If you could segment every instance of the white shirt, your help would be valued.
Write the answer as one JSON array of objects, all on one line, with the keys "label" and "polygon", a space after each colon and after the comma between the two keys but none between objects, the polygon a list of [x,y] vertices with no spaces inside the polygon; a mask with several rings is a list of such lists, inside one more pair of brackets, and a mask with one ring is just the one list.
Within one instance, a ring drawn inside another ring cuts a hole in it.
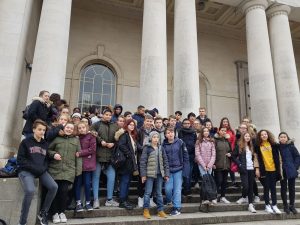
[{"label": "white shirt", "polygon": [[246,166],[247,170],[254,170],[254,167],[252,157],[252,153],[249,148],[250,147],[246,146]]}]

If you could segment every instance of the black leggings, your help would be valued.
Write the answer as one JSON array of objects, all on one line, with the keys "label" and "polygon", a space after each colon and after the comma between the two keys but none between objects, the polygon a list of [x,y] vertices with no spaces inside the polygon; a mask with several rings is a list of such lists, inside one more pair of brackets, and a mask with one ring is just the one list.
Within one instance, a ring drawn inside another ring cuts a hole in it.
[{"label": "black leggings", "polygon": [[218,194],[222,195],[221,196],[221,197],[225,197],[227,181],[228,174],[228,170],[215,170],[214,175],[215,173],[215,177],[217,188]]},{"label": "black leggings", "polygon": [[52,210],[51,210],[53,214],[58,213],[58,214],[62,213],[66,210],[67,206],[68,196],[69,187],[72,183],[68,181],[64,180],[56,180],[56,182],[58,185],[58,189],[54,200],[52,204]]},{"label": "black leggings", "polygon": [[253,182],[255,181],[254,178],[254,170],[247,170],[246,173],[242,173],[240,176],[242,184],[242,197],[245,198],[248,196],[249,205],[251,203],[253,203]]},{"label": "black leggings", "polygon": [[268,205],[270,204],[269,197],[269,192],[271,192],[272,205],[276,205],[277,204],[276,187],[276,179],[277,173],[275,172],[270,172],[266,171],[266,173],[265,178],[263,184],[264,182],[264,196],[265,204]]}]

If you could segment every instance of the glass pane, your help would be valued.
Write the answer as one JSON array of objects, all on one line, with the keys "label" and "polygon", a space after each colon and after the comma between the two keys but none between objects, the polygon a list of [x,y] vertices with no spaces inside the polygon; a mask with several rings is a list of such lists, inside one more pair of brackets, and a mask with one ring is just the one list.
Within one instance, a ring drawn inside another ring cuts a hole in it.
[{"label": "glass pane", "polygon": [[100,105],[101,105],[101,95],[99,94],[93,94],[93,104]]},{"label": "glass pane", "polygon": [[114,79],[114,76],[110,69],[106,68],[108,69],[104,72],[103,77],[103,79],[111,81]]},{"label": "glass pane", "polygon": [[105,66],[101,65],[96,65],[94,66],[93,67],[94,73],[97,75],[102,75],[104,71],[106,68]]},{"label": "glass pane", "polygon": [[110,95],[102,95],[102,105],[110,105]]},{"label": "glass pane", "polygon": [[84,92],[92,92],[93,90],[93,83],[89,82],[85,82],[84,85]]},{"label": "glass pane", "polygon": [[94,83],[94,93],[101,93],[102,91],[102,77],[100,75],[96,75],[98,76],[95,76]]},{"label": "glass pane", "polygon": [[92,97],[91,93],[87,93],[85,92],[84,91],[83,96],[82,102],[86,104],[91,104]]},{"label": "glass pane", "polygon": [[103,94],[107,94],[111,95],[111,85],[107,84],[103,84]]}]

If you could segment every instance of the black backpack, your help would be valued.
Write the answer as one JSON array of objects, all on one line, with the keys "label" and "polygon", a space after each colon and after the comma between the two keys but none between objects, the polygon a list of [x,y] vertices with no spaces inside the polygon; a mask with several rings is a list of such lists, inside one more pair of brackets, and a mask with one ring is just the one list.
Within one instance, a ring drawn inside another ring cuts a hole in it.
[{"label": "black backpack", "polygon": [[126,157],[122,151],[120,150],[118,146],[116,146],[114,150],[112,155],[111,162],[112,166],[116,169],[118,169],[124,165],[126,161]]},{"label": "black backpack", "polygon": [[29,106],[28,104],[22,112],[23,114],[22,118],[25,120],[29,119],[28,118],[28,114],[30,106],[30,103]]},{"label": "black backpack", "polygon": [[203,174],[202,179],[201,191],[200,193],[201,201],[207,200],[211,201],[215,199],[217,199],[217,189],[214,178],[213,177],[211,174],[208,173],[204,175]]}]

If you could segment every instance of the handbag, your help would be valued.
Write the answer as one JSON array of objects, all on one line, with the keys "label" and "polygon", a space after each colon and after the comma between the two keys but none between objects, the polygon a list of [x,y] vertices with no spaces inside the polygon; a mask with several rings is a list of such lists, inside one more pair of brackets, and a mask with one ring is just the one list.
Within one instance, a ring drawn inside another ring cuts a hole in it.
[{"label": "handbag", "polygon": [[125,164],[126,160],[126,156],[124,154],[119,148],[120,147],[116,146],[113,152],[111,162],[112,166],[116,169],[120,168],[121,167]]},{"label": "handbag", "polygon": [[201,201],[207,200],[211,201],[217,198],[217,188],[215,182],[215,181],[212,175],[208,173],[206,173],[206,174],[202,176],[202,180],[201,189],[200,195]]},{"label": "handbag", "polygon": [[235,162],[231,161],[230,168],[231,172],[238,172],[239,169],[237,164]]}]

